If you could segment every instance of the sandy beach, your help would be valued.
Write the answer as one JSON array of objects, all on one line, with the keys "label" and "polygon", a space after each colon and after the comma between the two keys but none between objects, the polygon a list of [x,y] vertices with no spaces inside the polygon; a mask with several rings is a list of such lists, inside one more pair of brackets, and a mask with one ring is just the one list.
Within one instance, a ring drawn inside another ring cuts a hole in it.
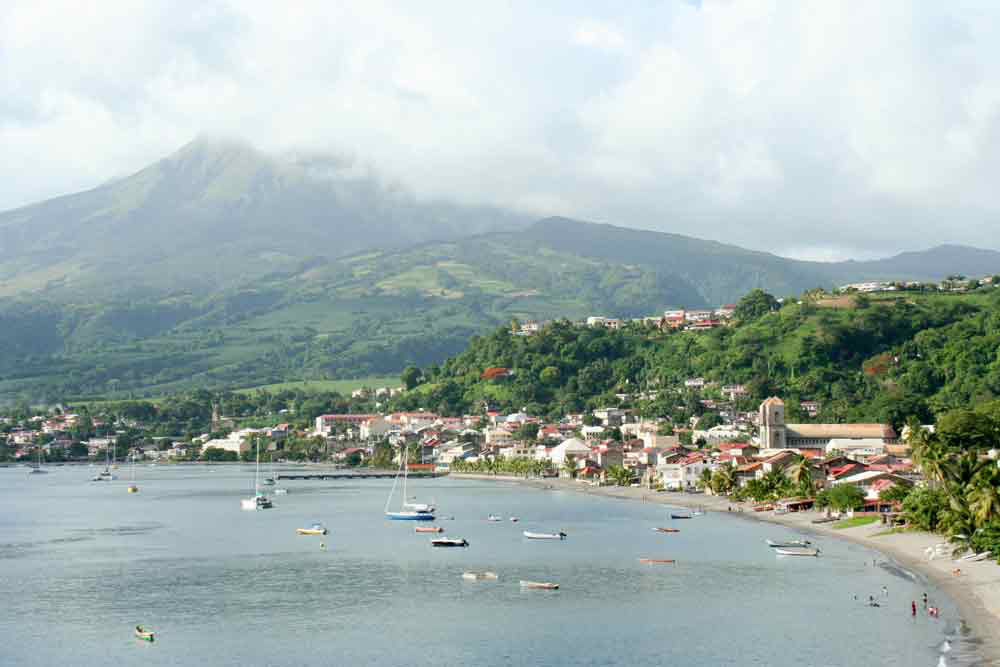
[{"label": "sandy beach", "polygon": [[[935,583],[954,600],[973,635],[981,642],[980,651],[986,665],[1000,665],[1000,567],[993,560],[956,564],[950,557],[928,560],[924,550],[943,541],[941,536],[923,532],[902,532],[883,534],[885,527],[879,523],[844,529],[833,529],[830,524],[815,524],[811,522],[823,514],[813,511],[776,515],[772,512],[753,512],[749,503],[739,503],[725,497],[675,492],[659,493],[636,487],[599,487],[570,480],[553,478],[539,479],[477,474],[451,474],[455,478],[476,479],[515,483],[543,490],[557,489],[602,496],[728,513],[735,517],[778,524],[806,532],[852,541],[881,552],[907,569],[919,573]],[[957,576],[952,573],[958,567],[962,573]]]}]

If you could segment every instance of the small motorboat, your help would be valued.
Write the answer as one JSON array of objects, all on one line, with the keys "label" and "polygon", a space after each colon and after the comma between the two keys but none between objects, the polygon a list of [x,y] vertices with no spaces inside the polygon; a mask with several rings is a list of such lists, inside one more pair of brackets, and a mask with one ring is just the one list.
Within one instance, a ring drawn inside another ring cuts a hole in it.
[{"label": "small motorboat", "polygon": [[657,559],[643,558],[639,558],[639,563],[650,564],[672,564],[676,563],[676,559]]},{"label": "small motorboat", "polygon": [[679,529],[674,528],[660,527],[654,527],[652,531],[663,533],[675,533],[680,532]]},{"label": "small motorboat", "polygon": [[670,519],[691,519],[693,515],[687,514],[689,515],[671,513],[670,517],[672,518]]},{"label": "small motorboat", "polygon": [[538,582],[522,580],[519,583],[522,588],[534,589],[557,590],[559,588],[559,584],[550,582]]},{"label": "small motorboat", "polygon": [[468,547],[469,545],[468,541],[462,538],[439,538],[431,540],[431,547]]},{"label": "small motorboat", "polygon": [[429,512],[415,511],[407,511],[394,512],[385,512],[386,518],[392,520],[405,520],[428,521],[434,520],[434,514]]},{"label": "small motorboat", "polygon": [[276,481],[273,478],[269,477],[264,479],[261,483],[263,485],[268,486],[272,486],[276,485]]},{"label": "small motorboat", "polygon": [[107,469],[106,469],[100,473],[92,478],[91,481],[96,482],[107,482],[115,480],[117,478]]},{"label": "small motorboat", "polygon": [[321,523],[317,522],[306,528],[298,528],[296,531],[298,535],[326,535],[329,531]]},{"label": "small motorboat", "polygon": [[261,494],[258,494],[253,497],[241,499],[241,509],[250,511],[254,511],[272,508],[273,506],[272,502],[265,496]]},{"label": "small motorboat", "polygon": [[498,522],[502,521],[502,517],[501,517],[497,515],[490,514],[487,519],[487,521],[492,522]]},{"label": "small motorboat", "polygon": [[955,562],[976,562],[984,560],[992,554],[989,550],[985,552],[977,553],[970,554],[955,560]]},{"label": "small motorboat", "polygon": [[462,573],[462,578],[466,580],[498,580],[498,574],[490,571],[478,572],[467,571]]},{"label": "small motorboat", "polygon": [[136,638],[146,641],[153,642],[155,637],[153,632],[145,630],[142,625],[137,625],[134,630]]},{"label": "small motorboat", "polygon": [[439,526],[418,526],[414,529],[416,533],[443,533],[444,529]]},{"label": "small motorboat", "polygon": [[808,540],[791,540],[779,542],[770,539],[766,539],[766,543],[772,548],[785,547],[810,547],[812,543]]},{"label": "small motorboat", "polygon": [[801,547],[776,547],[774,550],[776,554],[788,556],[818,556],[821,550],[817,548]]},{"label": "small motorboat", "polygon": [[564,532],[552,533],[540,533],[528,531],[523,531],[524,538],[533,539],[562,540],[568,536]]},{"label": "small motorboat", "polygon": [[508,519],[512,522],[518,522],[519,520],[519,518],[514,516],[512,516]]}]

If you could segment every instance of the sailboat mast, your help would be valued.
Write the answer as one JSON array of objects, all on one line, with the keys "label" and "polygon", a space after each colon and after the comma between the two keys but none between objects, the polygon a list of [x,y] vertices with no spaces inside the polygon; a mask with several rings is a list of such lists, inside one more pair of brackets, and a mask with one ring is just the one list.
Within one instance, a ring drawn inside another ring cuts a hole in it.
[{"label": "sailboat mast", "polygon": [[256,445],[256,458],[255,477],[254,482],[255,488],[255,492],[259,492],[259,466],[260,460],[259,453],[259,438],[255,435],[254,437]]}]

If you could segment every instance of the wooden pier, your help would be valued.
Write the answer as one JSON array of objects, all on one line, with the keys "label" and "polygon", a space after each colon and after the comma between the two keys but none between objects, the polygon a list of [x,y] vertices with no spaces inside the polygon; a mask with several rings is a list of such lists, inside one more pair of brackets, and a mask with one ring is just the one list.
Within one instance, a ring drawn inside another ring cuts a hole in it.
[{"label": "wooden pier", "polygon": [[[304,480],[308,481],[317,480],[354,480],[377,479],[392,479],[398,473],[394,472],[361,472],[357,473],[345,472],[327,472],[325,473],[281,473],[276,476],[276,480]],[[441,476],[439,473],[416,472],[409,472],[408,478],[435,478]]]}]

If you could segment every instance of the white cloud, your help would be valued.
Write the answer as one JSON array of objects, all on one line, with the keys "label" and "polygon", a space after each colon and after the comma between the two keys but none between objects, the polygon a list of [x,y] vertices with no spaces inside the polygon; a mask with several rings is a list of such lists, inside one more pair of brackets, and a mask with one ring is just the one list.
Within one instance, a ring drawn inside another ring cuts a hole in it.
[{"label": "white cloud", "polygon": [[573,35],[573,43],[580,45],[613,52],[623,52],[629,50],[629,43],[621,31],[609,24],[591,19],[586,19],[578,24]]},{"label": "white cloud", "polygon": [[305,1],[288,5],[230,0],[200,3],[106,1],[95,5],[10,0],[0,6],[0,209],[80,189],[141,167],[202,132],[242,135],[266,149],[329,149],[356,156],[420,193],[709,237],[764,249],[816,256],[894,252],[948,241],[1000,247],[1000,194],[992,181],[1000,162],[1000,44],[993,38],[1000,8],[993,4],[915,3],[896,0],[848,5],[815,0],[794,3],[742,2],[665,3],[616,12],[592,2],[561,10],[529,5]]}]

